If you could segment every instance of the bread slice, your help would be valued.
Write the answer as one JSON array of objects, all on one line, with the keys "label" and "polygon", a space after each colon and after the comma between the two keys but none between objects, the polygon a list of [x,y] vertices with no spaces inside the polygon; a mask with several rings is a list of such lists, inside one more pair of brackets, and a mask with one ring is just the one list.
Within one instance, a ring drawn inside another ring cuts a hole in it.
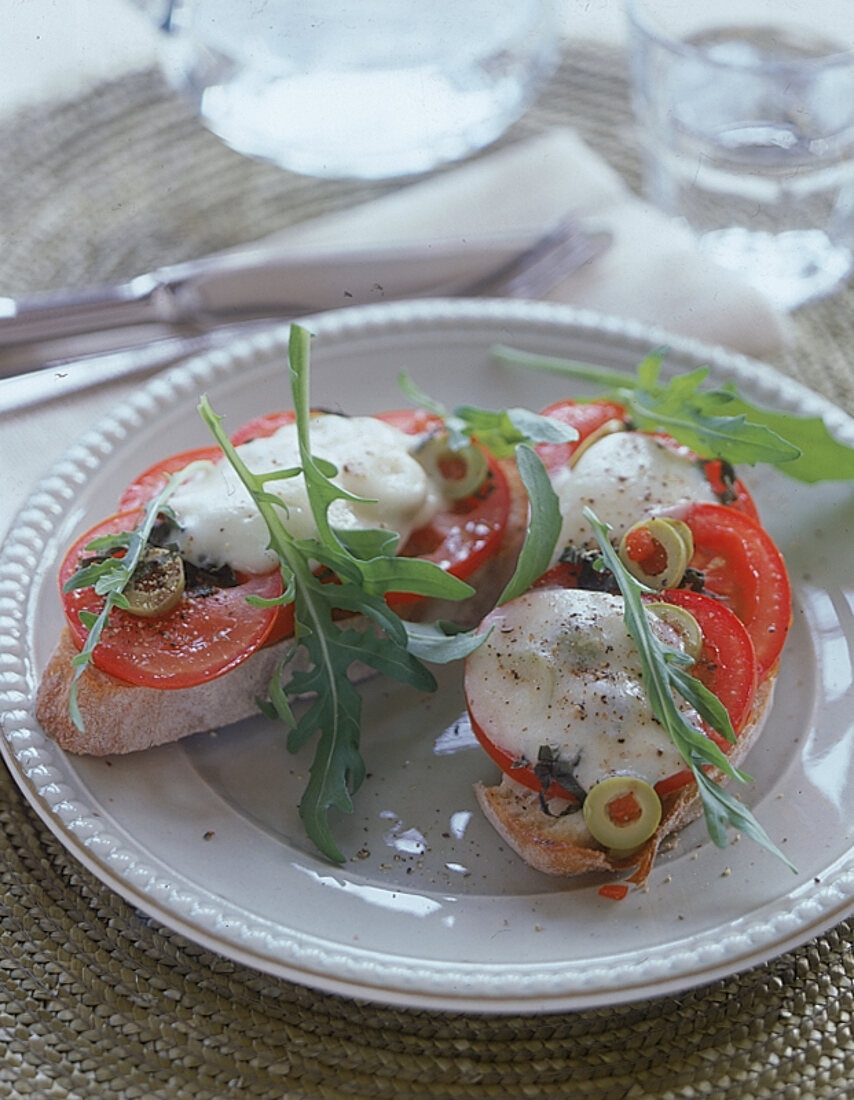
[{"label": "bread slice", "polygon": [[74,753],[104,755],[142,750],[178,739],[193,733],[231,724],[257,712],[256,695],[266,696],[269,682],[279,661],[284,657],[290,642],[286,640],[257,651],[233,670],[203,685],[167,690],[130,684],[89,665],[78,682],[78,704],[84,719],[85,732],[78,731],[69,714],[69,702],[73,673],[71,661],[77,650],[68,628],[63,628],[60,638],[41,679],[36,697],[36,717],[42,727],[62,748]]},{"label": "bread slice", "polygon": [[[205,684],[179,689],[163,689],[130,684],[89,665],[78,682],[78,705],[84,721],[85,733],[80,733],[71,720],[68,707],[73,677],[72,658],[77,651],[69,631],[65,627],[38,685],[35,716],[45,731],[64,749],[74,753],[100,755],[128,753],[175,741],[191,734],[232,724],[259,712],[255,697],[266,696],[269,681],[292,643],[290,638],[259,650],[231,671]],[[513,462],[502,464],[509,484],[511,505],[503,543],[499,553],[482,565],[469,580],[477,592],[463,602],[419,600],[407,617],[431,621],[446,618],[466,627],[476,626],[491,609],[512,574],[527,524],[527,498]],[[356,663],[349,672],[355,683],[367,678],[373,671]],[[352,616],[347,625],[366,630],[368,623],[362,616]],[[298,668],[304,651],[300,650],[291,668]]]},{"label": "bread slice", "polygon": [[[654,835],[629,856],[614,857],[589,832],[580,813],[552,817],[542,810],[538,794],[505,775],[499,785],[488,788],[479,782],[475,787],[476,798],[486,817],[501,836],[526,862],[539,871],[556,876],[572,876],[590,872],[612,872],[634,870],[628,881],[642,886],[646,881],[662,842],[699,816],[702,811],[701,797],[694,782],[664,798],[661,821]],[[759,736],[771,707],[776,669],[759,685],[749,718],[729,756],[735,766],[742,761]],[[719,782],[726,778],[716,771],[711,776]]]}]

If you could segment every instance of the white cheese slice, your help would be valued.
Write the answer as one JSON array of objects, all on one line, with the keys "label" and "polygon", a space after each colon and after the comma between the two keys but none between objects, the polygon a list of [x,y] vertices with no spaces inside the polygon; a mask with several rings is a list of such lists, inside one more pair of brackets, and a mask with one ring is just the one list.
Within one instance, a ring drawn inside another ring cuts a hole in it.
[{"label": "white cheese slice", "polygon": [[[332,480],[348,492],[367,501],[335,500],[327,513],[332,526],[339,529],[381,529],[398,532],[401,546],[413,531],[428,523],[444,503],[441,489],[410,453],[420,440],[376,418],[323,415],[311,419],[310,433],[312,453],[333,463],[339,472]],[[269,537],[266,524],[230,462],[222,461],[194,473],[169,500],[180,529],[176,542],[182,555],[193,563],[211,568],[227,564],[237,571],[261,573],[276,567],[278,559],[268,547]],[[251,440],[236,449],[249,470],[257,474],[300,466],[295,424],[284,425],[269,437]],[[286,527],[298,539],[317,535],[303,476],[267,482],[266,488],[284,503],[281,515]]]},{"label": "white cheese slice", "polygon": [[703,472],[694,461],[667,448],[653,436],[635,430],[607,434],[584,451],[573,468],[564,467],[553,474],[552,483],[558,497],[563,522],[552,565],[567,544],[592,547],[597,544],[592,529],[581,512],[588,505],[600,519],[612,526],[611,541],[617,543],[628,528],[638,521],[653,515],[671,512],[697,501],[715,502],[716,498]]},{"label": "white cheese slice", "polygon": [[[641,662],[623,619],[623,598],[605,593],[570,589],[537,589],[491,612],[481,627],[492,631],[486,641],[467,659],[465,676],[466,694],[473,717],[492,742],[516,759],[536,764],[540,747],[545,745],[564,763],[574,764],[573,772],[585,791],[608,774],[632,774],[652,784],[685,768],[684,760],[652,712],[641,679]],[[657,635],[675,648],[682,648],[677,631],[651,615]]]}]

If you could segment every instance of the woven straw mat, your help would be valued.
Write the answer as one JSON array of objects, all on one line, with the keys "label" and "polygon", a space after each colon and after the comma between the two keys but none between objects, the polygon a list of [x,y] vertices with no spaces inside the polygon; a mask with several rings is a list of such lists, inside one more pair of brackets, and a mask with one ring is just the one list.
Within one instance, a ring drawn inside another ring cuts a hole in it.
[{"label": "woven straw mat", "polygon": [[[337,1098],[342,1097],[540,1098],[570,1096],[582,1098],[835,1097],[854,1095],[854,961],[851,920],[804,946],[743,975],[680,995],[618,1007],[555,1015],[494,1017],[387,1008],[316,992],[268,977],[208,953],[135,911],[75,862],[30,812],[5,769],[0,777],[3,847],[0,859],[0,1096],[11,1097]],[[6,293],[112,280],[261,236],[283,226],[381,194],[393,185],[308,180],[238,157],[201,128],[188,108],[175,100],[156,73],[139,73],[75,102],[18,116],[0,131],[0,288]],[[541,101],[505,138],[510,142],[560,122],[571,124],[636,187],[638,159],[620,58],[603,48],[575,48]],[[854,413],[854,376],[847,361],[854,331],[851,288],[835,299],[800,311],[796,347],[778,365]]]}]

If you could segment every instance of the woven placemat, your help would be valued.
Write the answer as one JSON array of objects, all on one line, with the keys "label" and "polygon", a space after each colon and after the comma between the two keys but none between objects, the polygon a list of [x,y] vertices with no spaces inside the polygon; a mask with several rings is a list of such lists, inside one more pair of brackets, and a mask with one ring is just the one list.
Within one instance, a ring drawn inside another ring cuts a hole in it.
[{"label": "woven placemat", "polygon": [[[388,1008],[316,992],[244,968],[188,942],[127,905],[74,861],[28,808],[5,769],[0,772],[0,821],[3,831],[0,919],[0,1096],[70,1098],[359,1097],[524,1098],[771,1098],[854,1096],[854,959],[851,921],[751,972],[680,995],[611,1008],[555,1015],[491,1017]],[[254,238],[297,221],[379,195],[393,186],[301,179],[234,155],[204,130],[154,73],[140,73],[55,110],[26,112],[0,130],[0,293],[11,293],[114,279]],[[505,137],[510,142],[555,124],[570,123],[637,188],[638,158],[620,59],[607,49],[575,48],[539,105]],[[854,383],[848,350],[854,343],[851,288],[833,300],[799,311],[794,345],[777,364],[854,413]]]}]

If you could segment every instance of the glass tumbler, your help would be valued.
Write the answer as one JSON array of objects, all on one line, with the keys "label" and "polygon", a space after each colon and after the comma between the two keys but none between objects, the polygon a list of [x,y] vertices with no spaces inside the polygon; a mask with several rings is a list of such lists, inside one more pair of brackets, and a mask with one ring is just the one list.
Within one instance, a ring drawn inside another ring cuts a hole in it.
[{"label": "glass tumbler", "polygon": [[833,291],[851,273],[854,244],[854,3],[850,0],[724,0],[702,5],[681,0],[627,0],[633,102],[644,140],[646,197],[667,212],[682,217],[699,235],[701,248],[720,265],[738,272],[782,309],[791,309]]}]

